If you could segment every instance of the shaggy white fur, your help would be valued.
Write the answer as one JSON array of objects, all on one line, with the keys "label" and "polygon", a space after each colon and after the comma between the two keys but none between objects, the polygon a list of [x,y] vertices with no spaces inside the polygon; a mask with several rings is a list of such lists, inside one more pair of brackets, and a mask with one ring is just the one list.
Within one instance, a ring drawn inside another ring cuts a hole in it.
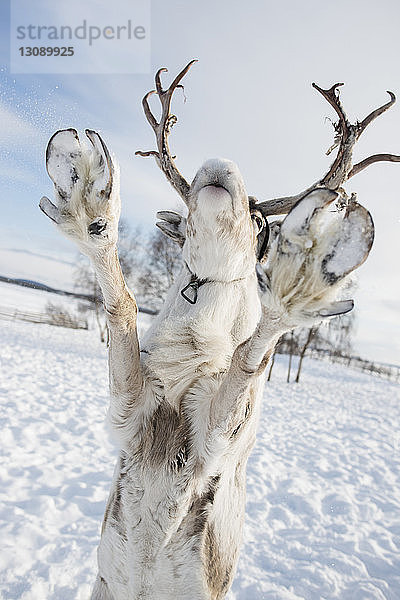
[{"label": "shaggy white fur", "polygon": [[[116,250],[120,206],[118,171],[98,133],[87,132],[92,149],[81,146],[76,130],[66,130],[53,135],[47,150],[48,173],[55,184],[57,206],[47,199],[41,201],[41,209],[90,257],[103,292],[110,334],[110,422],[121,450],[104,519],[98,555],[99,572],[91,600],[220,600],[226,595],[233,579],[240,546],[244,514],[246,462],[255,440],[265,365],[281,333],[345,309],[332,303],[344,276],[365,260],[372,242],[373,226],[369,214],[357,204],[345,213],[327,211],[338,195],[328,190],[316,190],[296,206],[276,232],[265,264],[256,268],[256,247],[260,226],[252,223],[245,186],[236,165],[224,159],[208,160],[198,172],[190,188],[186,229],[177,239],[184,239],[182,271],[169,292],[165,305],[139,346],[136,328],[137,306],[123,279]],[[180,293],[196,276],[202,283],[192,304]]]}]

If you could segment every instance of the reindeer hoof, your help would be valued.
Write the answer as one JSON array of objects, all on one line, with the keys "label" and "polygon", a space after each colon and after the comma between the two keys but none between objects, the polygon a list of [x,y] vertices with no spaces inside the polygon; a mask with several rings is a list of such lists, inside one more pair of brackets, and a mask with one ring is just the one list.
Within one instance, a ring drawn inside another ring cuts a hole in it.
[{"label": "reindeer hoof", "polygon": [[100,248],[109,248],[117,243],[120,208],[118,171],[106,146],[100,135],[91,129],[85,131],[89,144],[81,144],[77,131],[73,128],[56,132],[50,139],[46,153],[47,170],[55,186],[55,204],[43,196],[40,205],[41,210],[56,224],[60,231],[76,243],[81,251],[89,255]]},{"label": "reindeer hoof", "polygon": [[306,196],[295,206],[282,223],[277,239],[272,248],[263,273],[259,274],[260,289],[264,306],[273,306],[284,316],[290,327],[314,323],[324,318],[346,313],[352,310],[354,302],[350,300],[335,301],[335,295],[340,292],[339,282],[366,260],[373,242],[374,230],[372,218],[368,211],[356,202],[350,202],[345,211],[341,209],[333,203],[340,197],[337,193],[327,189],[317,189]]},{"label": "reindeer hoof", "polygon": [[296,205],[288,215],[281,226],[279,245],[279,250],[283,253],[295,255],[300,253],[311,256],[314,262],[319,262],[323,277],[327,284],[332,285],[342,279],[365,261],[371,249],[374,237],[374,225],[370,213],[362,206],[356,202],[351,202],[345,210],[339,210],[332,204],[340,197],[337,193],[327,189],[317,189],[309,194]]},{"label": "reindeer hoof", "polygon": [[339,225],[330,237],[330,248],[323,260],[321,266],[324,277],[328,283],[333,284],[341,279],[363,263],[366,259],[372,246],[374,238],[374,226],[372,218],[369,212],[362,206],[354,202],[348,206],[342,219]]}]

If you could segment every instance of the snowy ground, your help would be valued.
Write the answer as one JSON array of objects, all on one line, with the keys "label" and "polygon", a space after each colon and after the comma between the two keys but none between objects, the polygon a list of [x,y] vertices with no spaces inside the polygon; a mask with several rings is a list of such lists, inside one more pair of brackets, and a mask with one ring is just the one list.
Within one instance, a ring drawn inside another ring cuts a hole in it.
[{"label": "snowy ground", "polygon": [[[247,515],[244,546],[230,600],[398,600],[400,596],[400,386],[330,365],[306,360],[302,384],[285,384],[284,362],[278,364],[266,392],[258,442],[249,463]],[[0,512],[2,550],[0,556],[0,597],[4,600],[87,600],[96,572],[96,550],[103,512],[116,456],[103,424],[107,405],[106,353],[93,332],[68,330],[47,326],[1,321],[0,370],[1,425]]]},{"label": "snowy ground", "polygon": [[42,314],[46,312],[46,306],[50,303],[64,308],[75,314],[77,311],[77,307],[80,301],[70,297],[66,297],[62,295],[46,292],[39,290],[25,287],[0,281],[0,312],[4,310],[12,314],[16,311]]},{"label": "snowy ground", "polygon": [[[46,284],[54,288],[66,291],[74,291],[73,274],[76,267],[76,256],[67,254],[54,258],[48,255],[31,252],[24,250],[9,249],[0,247],[0,275],[8,277],[26,279]],[[78,305],[81,301],[68,297],[3,282],[0,282],[0,313],[14,314],[14,311],[45,314],[48,303],[61,307],[76,315]]]}]

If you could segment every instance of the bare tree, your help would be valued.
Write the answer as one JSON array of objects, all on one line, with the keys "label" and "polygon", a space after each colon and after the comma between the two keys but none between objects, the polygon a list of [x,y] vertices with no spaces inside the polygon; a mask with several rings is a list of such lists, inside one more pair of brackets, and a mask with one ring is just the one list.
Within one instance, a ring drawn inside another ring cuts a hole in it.
[{"label": "bare tree", "polygon": [[60,304],[56,304],[52,302],[47,302],[45,309],[46,314],[50,319],[50,324],[62,327],[75,328],[75,329],[88,327],[86,322],[80,320],[76,314],[72,311],[67,309],[64,305]]},{"label": "bare tree", "polygon": [[78,305],[78,311],[87,317],[92,315],[100,336],[101,343],[105,342],[107,338],[107,326],[106,319],[103,308],[103,298],[101,290],[97,280],[95,272],[90,262],[83,256],[79,254],[74,273],[74,287],[76,291],[85,293],[88,297],[88,300],[81,300]]},{"label": "bare tree", "polygon": [[310,345],[313,338],[315,334],[317,328],[310,328],[305,342],[300,352],[297,372],[295,382],[298,383],[300,379],[301,370],[304,357],[307,350]]},{"label": "bare tree", "polygon": [[354,327],[355,313],[351,312],[332,318],[328,323],[321,326],[311,328],[307,331],[303,332],[303,337],[306,332],[305,340],[299,349],[299,359],[297,372],[295,382],[299,383],[304,358],[308,350],[315,350],[320,352],[324,352],[330,356],[341,356],[350,354],[352,346],[352,335]]},{"label": "bare tree", "polygon": [[137,281],[140,298],[145,305],[157,310],[161,307],[167,293],[174,281],[177,274],[180,270],[182,265],[182,255],[180,247],[167,237],[158,229],[157,229],[146,238],[144,243],[145,253],[145,259],[139,268],[140,274]]},{"label": "bare tree", "polygon": [[292,330],[289,335],[290,340],[289,345],[289,359],[287,375],[287,383],[291,382],[290,381],[291,370],[292,364],[293,355],[295,351],[295,341],[294,330]]},{"label": "bare tree", "polygon": [[328,348],[331,355],[351,355],[353,344],[353,338],[356,320],[356,312],[354,311],[337,317],[329,322],[325,332],[322,332],[327,342]]},{"label": "bare tree", "polygon": [[275,346],[273,353],[270,359],[270,364],[268,372],[267,380],[268,382],[271,381],[272,373],[275,362],[276,355],[277,351],[277,346]]},{"label": "bare tree", "polygon": [[309,350],[323,353],[328,356],[342,356],[351,354],[355,317],[354,311],[340,315],[319,326],[315,326],[310,328],[300,328],[283,335],[276,345],[271,361],[268,376],[270,381],[275,361],[275,353],[289,355],[289,359],[287,377],[287,382],[289,382],[293,359],[293,356],[299,356],[295,381],[299,382],[304,359]]},{"label": "bare tree", "polygon": [[118,254],[123,274],[128,283],[135,284],[142,264],[145,262],[145,257],[143,253],[144,243],[144,235],[140,226],[132,227],[131,226],[126,219],[120,219],[118,227]]}]

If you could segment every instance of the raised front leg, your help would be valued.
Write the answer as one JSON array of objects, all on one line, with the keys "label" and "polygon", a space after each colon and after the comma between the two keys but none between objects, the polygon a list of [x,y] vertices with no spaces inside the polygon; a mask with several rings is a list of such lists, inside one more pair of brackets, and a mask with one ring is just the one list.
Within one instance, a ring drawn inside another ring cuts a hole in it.
[{"label": "raised front leg", "polygon": [[123,428],[129,420],[134,404],[133,400],[139,396],[142,388],[142,377],[136,324],[137,306],[134,298],[127,287],[120,266],[117,253],[118,223],[120,215],[119,172],[99,134],[89,129],[85,132],[90,144],[81,144],[75,129],[68,129],[56,132],[49,142],[46,153],[47,171],[55,186],[55,205],[46,196],[40,200],[40,208],[56,225],[63,234],[76,243],[78,247],[91,261],[103,294],[110,335],[109,365],[110,369],[110,388],[112,397],[110,414],[113,425],[117,428]]},{"label": "raised front leg", "polygon": [[353,300],[336,300],[347,275],[363,263],[369,254],[374,239],[374,228],[371,214],[358,203],[351,201],[345,210],[338,210],[334,204],[340,195],[328,189],[319,189],[310,193],[295,206],[282,223],[279,233],[273,242],[266,263],[258,266],[262,315],[254,334],[237,348],[233,356],[230,369],[213,401],[211,415],[211,426],[218,427],[227,432],[232,425],[232,415],[236,415],[238,398],[245,397],[249,386],[255,377],[262,374],[279,337],[284,333],[299,326],[312,326],[324,319],[349,312],[353,307]]}]

